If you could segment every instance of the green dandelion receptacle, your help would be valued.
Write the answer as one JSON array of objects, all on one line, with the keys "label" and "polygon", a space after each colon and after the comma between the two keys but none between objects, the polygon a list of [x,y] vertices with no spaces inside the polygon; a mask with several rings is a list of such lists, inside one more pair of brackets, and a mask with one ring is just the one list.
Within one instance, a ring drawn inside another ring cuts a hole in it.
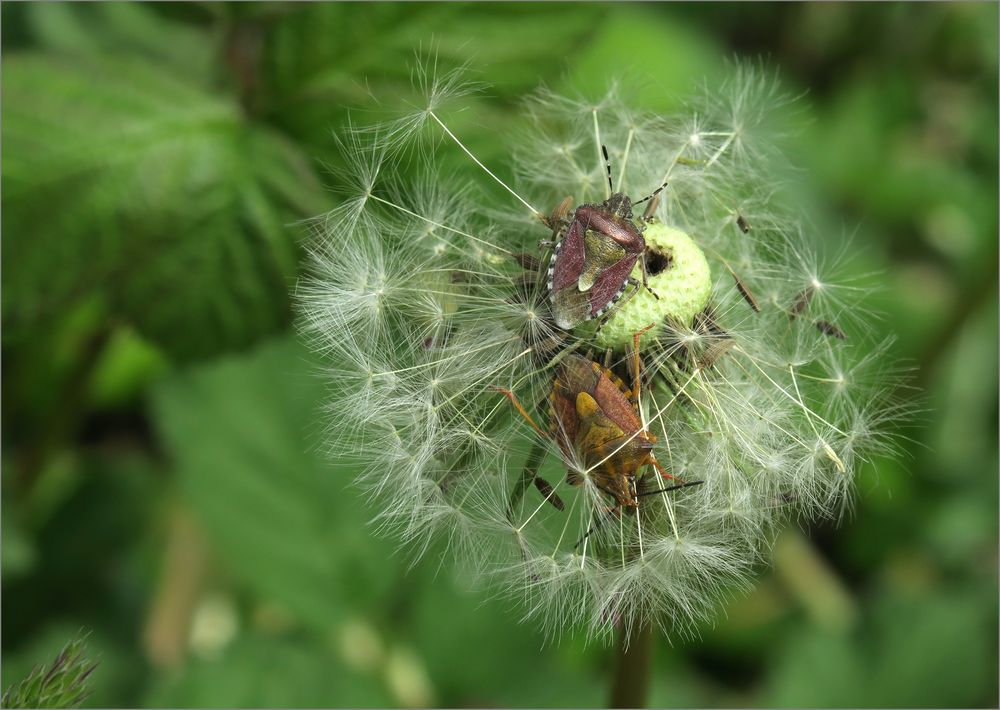
[{"label": "green dandelion receptacle", "polygon": [[688,323],[708,305],[712,290],[711,272],[703,251],[688,234],[678,229],[656,223],[648,226],[643,234],[648,250],[646,256],[650,290],[641,289],[613,314],[596,335],[596,342],[601,346],[620,350],[631,342],[633,334],[652,324],[656,325],[642,336],[642,344],[653,340],[659,335],[665,321],[670,320]]}]

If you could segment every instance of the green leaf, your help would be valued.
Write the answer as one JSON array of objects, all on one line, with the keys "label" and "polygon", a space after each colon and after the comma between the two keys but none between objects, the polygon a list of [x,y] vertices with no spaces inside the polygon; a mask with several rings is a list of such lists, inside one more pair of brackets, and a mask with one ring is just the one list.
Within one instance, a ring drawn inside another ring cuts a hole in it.
[{"label": "green leaf", "polygon": [[96,407],[121,408],[136,401],[150,383],[167,371],[168,365],[160,352],[130,329],[122,328],[113,334],[95,367],[92,377],[88,384],[89,389],[88,398]]},{"label": "green leaf", "polygon": [[[605,703],[610,669],[598,665],[609,660],[611,651],[597,643],[587,646],[582,631],[574,637],[563,637],[557,649],[536,622],[520,622],[524,611],[520,600],[491,598],[483,599],[482,592],[471,589],[455,575],[437,574],[435,564],[421,564],[405,577],[405,595],[400,592],[400,606],[410,614],[406,629],[408,640],[423,660],[439,692],[441,705],[462,707],[492,705],[503,707],[598,707]],[[470,653],[470,639],[474,645],[489,649],[489,653]],[[433,559],[443,552],[433,548],[427,557]]]},{"label": "green leaf", "polygon": [[[872,635],[879,640],[869,661],[870,685],[865,701],[872,706],[931,707],[987,707],[996,700],[997,655],[996,629],[997,625],[995,578],[991,589],[960,589],[953,586],[939,588],[935,594],[913,599],[904,596],[884,597],[876,602]],[[992,683],[992,698],[987,690]]]},{"label": "green leaf", "polygon": [[847,636],[822,630],[815,627],[805,626],[795,630],[784,644],[779,655],[773,662],[774,669],[757,701],[763,706],[778,707],[859,707],[871,704],[866,695],[866,671],[858,650]]},{"label": "green leaf", "polygon": [[476,116],[479,121],[484,108],[505,106],[509,111],[496,121],[496,130],[505,130],[512,118],[511,104],[541,83],[556,81],[566,71],[568,58],[585,49],[591,34],[607,10],[597,4],[525,4],[498,6],[462,3],[387,3],[360,5],[348,3],[288,4],[265,34],[261,77],[264,113],[271,122],[308,144],[314,153],[334,162],[337,158],[330,131],[344,123],[349,108],[361,108],[355,120],[370,121],[374,95],[387,106],[400,106],[400,99],[413,99],[413,69],[417,62],[432,61],[438,75],[470,63],[469,79],[490,85],[488,95],[481,96]]},{"label": "green leaf", "polygon": [[392,548],[387,542],[374,539],[367,521],[371,513],[354,491],[346,491],[350,479],[325,461],[312,435],[320,432],[324,423],[319,414],[320,381],[303,348],[294,342],[276,342],[247,355],[165,379],[154,391],[153,409],[157,427],[178,471],[181,490],[204,524],[224,566],[260,598],[279,604],[303,623],[323,634],[331,631],[343,618],[348,601],[357,609],[376,604],[389,590],[396,565],[386,564]]},{"label": "green leaf", "polygon": [[[606,20],[595,27],[583,51],[574,61],[566,83],[568,88],[595,98],[603,94],[609,84],[624,81],[629,89],[642,88],[635,96],[636,105],[653,110],[669,111],[678,109],[678,98],[687,95],[703,80],[720,78],[723,66],[721,50],[708,35],[687,26],[683,20],[656,11],[654,6],[633,7],[619,6]],[[629,85],[630,80],[655,77],[649,84]]]},{"label": "green leaf", "polygon": [[941,585],[929,594],[912,595],[885,593],[875,598],[869,609],[870,621],[850,634],[837,635],[806,627],[794,631],[774,665],[760,704],[775,707],[974,707],[987,705],[993,700],[988,694],[992,678],[995,696],[996,663],[996,583],[988,590]]},{"label": "green leaf", "polygon": [[282,138],[248,124],[233,102],[192,87],[144,61],[123,57],[64,61],[29,54],[4,59],[3,89],[8,101],[3,117],[4,140],[3,249],[4,315],[8,332],[36,326],[90,292],[106,294],[112,314],[133,324],[138,331],[177,359],[199,357],[246,345],[290,322],[287,288],[295,273],[297,254],[289,223],[320,202],[290,195],[320,195],[318,182],[302,158]]},{"label": "green leaf", "polygon": [[96,3],[85,5],[69,3],[32,4],[25,8],[26,22],[33,37],[42,48],[66,55],[99,57],[106,52],[126,53],[159,63],[203,83],[212,77],[215,47],[208,31],[191,24],[167,19],[153,6],[134,3]]},{"label": "green leaf", "polygon": [[0,545],[2,545],[2,554],[0,554],[0,570],[7,580],[13,580],[23,576],[32,571],[37,562],[37,553],[36,544],[29,531],[24,524],[18,511],[11,505],[12,496],[5,491],[3,499],[0,503],[2,510],[0,517]]}]

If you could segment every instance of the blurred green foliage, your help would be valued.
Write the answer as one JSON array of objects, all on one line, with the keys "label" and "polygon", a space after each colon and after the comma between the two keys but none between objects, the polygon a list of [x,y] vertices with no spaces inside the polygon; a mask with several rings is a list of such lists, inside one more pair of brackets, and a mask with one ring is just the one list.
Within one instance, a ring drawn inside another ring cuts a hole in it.
[{"label": "blurred green foliage", "polygon": [[997,696],[997,6],[993,4],[337,4],[49,4],[3,4],[2,214],[3,416],[2,536],[4,689],[55,655],[82,625],[98,658],[89,705],[357,705],[600,706],[609,686],[610,651],[575,638],[548,645],[534,627],[514,624],[518,610],[456,580],[434,549],[416,564],[371,526],[368,503],[350,485],[352,462],[325,458],[318,364],[293,337],[291,298],[307,236],[297,222],[334,206],[336,184],[323,167],[340,161],[331,133],[373,94],[390,105],[407,97],[413,55],[436,52],[443,67],[467,61],[492,88],[455,120],[473,150],[501,169],[508,155],[496,135],[519,120],[517,98],[541,82],[590,93],[615,79],[636,84],[643,107],[667,111],[700,82],[718,82],[730,57],[767,58],[800,101],[804,129],[785,146],[805,171],[796,193],[833,251],[849,243],[852,270],[882,273],[879,326],[899,335],[893,352],[913,366],[916,389],[899,393],[925,405],[903,461],[879,461],[862,472],[855,511],[848,519],[786,534],[776,543],[776,566],[695,638],[660,642],[651,703],[662,706],[992,706]]},{"label": "blurred green foliage", "polygon": [[98,664],[86,658],[85,636],[80,635],[70,641],[48,666],[35,665],[25,679],[14,684],[3,693],[2,702],[3,707],[48,708],[72,708],[79,707],[89,694],[88,679]]}]

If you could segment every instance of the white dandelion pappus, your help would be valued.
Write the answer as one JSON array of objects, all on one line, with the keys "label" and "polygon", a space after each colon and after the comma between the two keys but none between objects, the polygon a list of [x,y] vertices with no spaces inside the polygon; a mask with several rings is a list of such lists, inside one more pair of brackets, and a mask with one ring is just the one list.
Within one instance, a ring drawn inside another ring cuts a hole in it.
[{"label": "white dandelion pappus", "polygon": [[[894,448],[885,423],[908,413],[890,396],[899,380],[885,364],[887,345],[872,342],[863,284],[842,284],[822,270],[802,227],[775,206],[777,156],[767,135],[768,109],[786,104],[773,79],[753,67],[739,66],[730,81],[669,118],[634,110],[615,88],[597,103],[540,90],[524,102],[525,133],[513,138],[514,180],[509,183],[478,158],[448,122],[453,103],[475,90],[456,73],[416,72],[424,102],[399,119],[361,129],[349,125],[341,138],[348,191],[341,206],[316,221],[311,276],[299,290],[305,332],[331,363],[331,379],[338,382],[334,452],[351,452],[365,461],[360,480],[380,500],[377,518],[422,552],[436,535],[445,539],[486,578],[526,598],[525,614],[554,635],[581,625],[596,635],[646,622],[683,632],[711,616],[722,593],[747,586],[752,565],[766,558],[774,528],[791,515],[836,517],[844,511],[859,462]],[[664,183],[669,184],[633,223],[646,235],[650,294],[626,293],[599,330],[593,320],[568,332],[555,326],[547,284],[548,256],[538,242],[563,238],[565,229],[543,209],[573,195],[572,205],[600,204],[613,190],[645,196]],[[572,357],[605,376],[642,424],[605,437],[604,455],[588,459],[576,443],[603,434],[610,408],[592,409],[593,390],[559,415],[549,402]],[[447,150],[469,161],[485,182],[501,187],[507,204],[487,206],[477,183],[446,177],[438,167]],[[521,403],[528,425],[497,388]],[[650,460],[635,457],[636,441],[649,448]],[[624,488],[608,490],[609,469]],[[560,437],[570,421],[580,437]],[[410,165],[419,166],[418,178],[403,179]],[[662,492],[676,482],[702,484]],[[629,343],[650,324],[637,349]]]}]

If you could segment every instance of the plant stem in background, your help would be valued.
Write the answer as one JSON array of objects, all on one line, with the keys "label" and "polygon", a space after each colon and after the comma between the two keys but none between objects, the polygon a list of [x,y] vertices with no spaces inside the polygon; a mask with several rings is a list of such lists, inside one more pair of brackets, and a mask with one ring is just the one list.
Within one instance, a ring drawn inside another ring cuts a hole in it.
[{"label": "plant stem in background", "polygon": [[160,578],[143,634],[143,643],[147,657],[154,667],[168,669],[177,667],[184,661],[192,622],[203,588],[210,561],[202,531],[194,514],[178,501],[170,514],[167,542],[162,562]]},{"label": "plant stem in background", "polygon": [[641,708],[646,706],[650,681],[654,639],[650,622],[643,622],[629,632],[623,629],[620,634],[616,651],[616,665],[609,707],[614,708]]}]

